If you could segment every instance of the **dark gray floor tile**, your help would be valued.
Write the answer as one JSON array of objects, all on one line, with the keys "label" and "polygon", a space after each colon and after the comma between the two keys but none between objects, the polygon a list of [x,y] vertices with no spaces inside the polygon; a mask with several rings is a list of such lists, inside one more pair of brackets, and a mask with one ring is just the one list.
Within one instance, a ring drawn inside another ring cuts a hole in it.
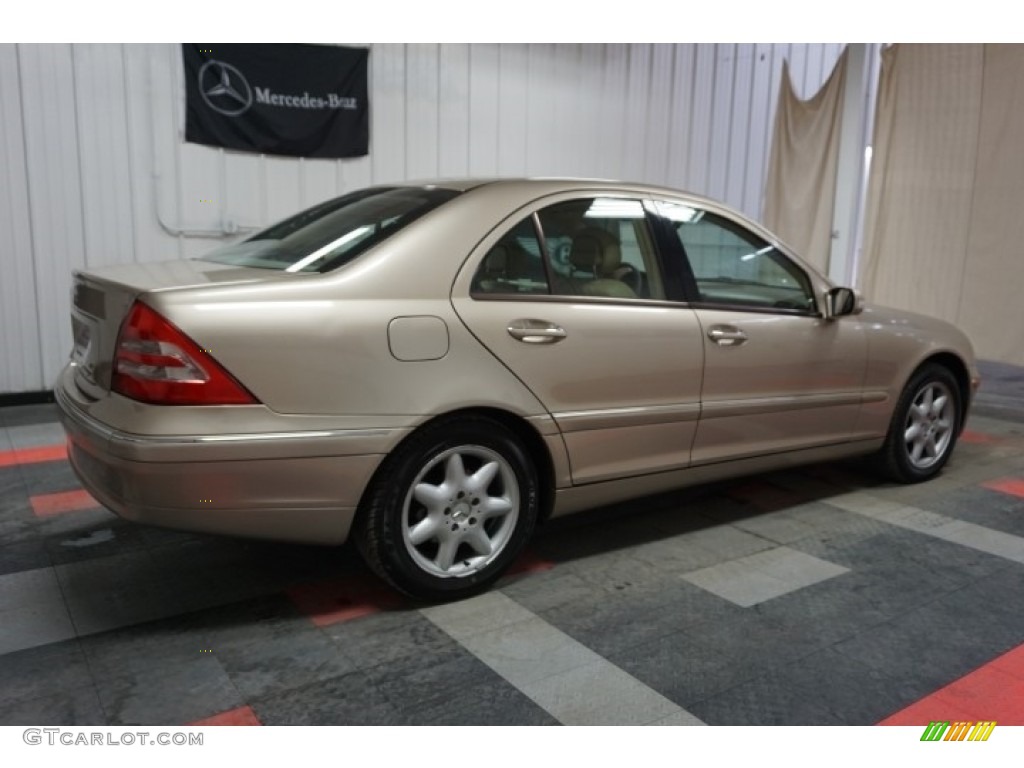
[{"label": "dark gray floor tile", "polygon": [[563,564],[558,569],[564,573],[573,573],[592,586],[606,593],[621,593],[642,591],[666,582],[665,572],[648,562],[637,558],[628,550],[621,550],[604,555],[587,557]]},{"label": "dark gray floor tile", "polygon": [[140,531],[139,526],[121,520],[112,516],[105,516],[101,523],[89,525],[81,525],[69,531],[44,537],[43,544],[51,562],[56,565],[109,556],[146,548],[146,542]]},{"label": "dark gray floor tile", "polygon": [[207,608],[233,603],[280,592],[283,587],[273,575],[260,567],[246,551],[244,542],[214,537],[203,537],[149,548],[147,551],[154,564],[154,571],[181,585],[182,611],[199,611]]},{"label": "dark gray floor tile", "polygon": [[982,487],[973,486],[958,489],[942,495],[929,503],[926,507],[929,511],[940,513],[956,519],[974,523],[996,530],[1024,537],[1024,499],[1008,494]]},{"label": "dark gray floor tile", "polygon": [[837,593],[845,592],[858,596],[868,603],[872,609],[888,616],[899,616],[970,582],[961,578],[951,580],[947,583],[941,570],[923,567],[910,562],[898,562],[890,561],[859,568],[855,567],[830,587]]},{"label": "dark gray floor tile", "polygon": [[66,603],[79,634],[86,635],[134,625],[184,613],[187,601],[194,597],[195,583],[187,578],[187,571],[183,568],[181,574],[170,572],[154,563],[147,551],[134,551],[101,558],[68,563],[55,567]]},{"label": "dark gray floor tile", "polygon": [[987,634],[986,627],[978,627],[971,616],[956,616],[939,603],[905,613],[897,618],[837,643],[834,647],[841,654],[876,669],[907,691],[909,701],[926,695],[972,671],[1019,642],[1008,645],[1007,640],[1012,636],[1001,632],[993,636]]},{"label": "dark gray floor tile", "polygon": [[827,708],[807,699],[803,692],[788,684],[787,672],[783,670],[772,670],[747,680],[729,689],[692,704],[686,708],[703,721],[711,725],[775,726],[782,725],[808,726],[813,725],[842,725],[842,721],[829,712]]},{"label": "dark gray floor tile", "polygon": [[343,676],[315,683],[248,702],[260,720],[265,725],[396,725],[404,722],[401,713],[375,685],[362,672],[356,671]]},{"label": "dark gray floor tile", "polygon": [[0,656],[0,707],[24,700],[43,698],[56,692],[84,688],[92,685],[92,676],[78,640],[70,640],[11,653]]},{"label": "dark gray floor tile", "polygon": [[842,582],[849,574],[843,574],[835,579],[810,586],[773,599],[758,605],[753,609],[756,614],[777,622],[794,632],[802,634],[820,645],[824,646],[855,634],[887,620],[891,615],[852,589],[846,588]]},{"label": "dark gray floor tile", "polygon": [[906,622],[917,629],[918,633],[940,632],[944,643],[954,647],[977,649],[983,659],[987,653],[994,656],[1024,642],[1024,618],[1018,602],[1005,602],[992,593],[1013,594],[1019,601],[1020,591],[1010,592],[1006,584],[1002,590],[996,587],[997,578],[987,582],[980,582],[950,593],[906,615]]},{"label": "dark gray floor tile", "polygon": [[[26,492],[19,478],[18,482],[7,482],[7,489],[0,488],[0,525],[15,523],[22,524],[33,522],[37,520],[34,514]],[[1,540],[5,543],[12,543],[12,537],[4,536]]]},{"label": "dark gray floor tile", "polygon": [[583,602],[542,612],[541,616],[564,632],[601,655],[612,655],[663,636],[679,632],[692,632],[701,627],[740,618],[747,610],[677,578],[664,580],[662,584],[620,595],[612,595],[590,602]]},{"label": "dark gray floor tile", "polygon": [[49,461],[47,462],[30,463],[19,465],[20,470],[26,491],[30,496],[78,490],[82,486],[68,461]]},{"label": "dark gray floor tile", "polygon": [[0,518],[0,541],[7,545],[21,544],[27,542],[37,542],[39,538],[35,531],[34,522],[30,519],[26,518],[12,519],[4,519]]},{"label": "dark gray floor tile", "polygon": [[987,579],[979,580],[943,597],[940,604],[954,615],[977,621],[979,627],[984,627],[994,622],[998,622],[1024,639],[1024,613],[1021,609],[1021,595],[1024,595],[1024,567],[1014,565]]},{"label": "dark gray floor tile", "polygon": [[131,523],[145,541],[148,547],[156,547],[193,541],[201,538],[205,538],[204,534],[195,533],[186,531],[180,531],[141,524]]},{"label": "dark gray floor tile", "polygon": [[260,639],[244,644],[222,644],[212,649],[231,680],[245,700],[264,697],[272,693],[300,687],[311,683],[341,676],[355,670],[355,663],[322,633],[311,626],[306,631],[285,634],[269,639]]},{"label": "dark gray floor tile", "polygon": [[909,561],[931,570],[946,584],[952,587],[958,584],[966,584],[981,579],[987,579],[1009,568],[1017,568],[1021,566],[1001,557],[967,546],[910,531],[902,531],[893,536],[906,544],[901,554],[897,559]]},{"label": "dark gray floor tile", "polygon": [[665,497],[659,496],[586,512],[553,521],[540,531],[532,543],[532,548],[539,556],[557,562],[560,566],[567,566],[578,560],[595,556],[611,556],[628,552],[631,547],[657,541],[682,532],[713,526],[714,522],[666,502]]},{"label": "dark gray floor tile", "polygon": [[159,670],[126,674],[107,679],[98,677],[96,687],[103,707],[111,724],[126,725],[169,725],[189,723],[243,705],[244,701],[213,654],[202,655],[198,652],[193,660],[161,665]]},{"label": "dark gray floor tile", "polygon": [[0,725],[13,726],[96,726],[109,724],[95,689],[90,686],[76,689],[68,689],[51,693],[43,697],[4,704],[0,703]]},{"label": "dark gray floor tile", "polygon": [[528,609],[536,613],[555,610],[582,602],[592,602],[606,597],[606,592],[603,588],[573,571],[560,568],[554,568],[547,571],[531,575],[528,579],[523,579],[501,587],[502,592]]},{"label": "dark gray floor tile", "polygon": [[688,636],[694,644],[724,656],[731,663],[743,666],[748,665],[777,666],[803,657],[830,644],[832,639],[817,632],[811,627],[786,622],[751,611],[741,617],[721,622],[712,622],[691,629]]},{"label": "dark gray floor tile", "polygon": [[[692,703],[686,709],[710,725],[849,725],[848,717],[857,723],[864,715],[846,708],[864,704],[864,699],[881,690],[882,680],[866,682],[863,674],[858,680],[857,671],[838,654],[819,653],[803,657],[798,663],[774,669],[740,683],[722,692]],[[849,686],[844,690],[835,692],[836,683]],[[842,711],[843,715],[837,715],[833,707]],[[842,701],[831,700],[838,696]]]},{"label": "dark gray floor tile", "polygon": [[607,659],[683,708],[689,709],[690,704],[722,692],[754,676],[764,669],[761,665],[740,662],[730,659],[705,645],[691,641],[686,632],[676,632],[609,655]]},{"label": "dark gray floor tile", "polygon": [[217,652],[227,650],[237,651],[253,644],[272,644],[318,632],[306,616],[301,615],[290,601],[281,594],[262,596],[235,603],[227,604],[205,609],[177,618],[181,626],[198,637],[205,646]]},{"label": "dark gray floor tile", "polygon": [[27,491],[18,464],[4,467],[0,467],[0,514],[7,516],[10,510],[21,511],[27,504]]},{"label": "dark gray floor tile", "polygon": [[[107,529],[120,524],[120,520],[111,512],[100,506],[62,514],[39,518],[33,517],[31,524],[33,538],[41,539],[47,542],[48,552],[52,541],[59,546],[61,542],[81,540],[88,536],[94,536],[98,530]],[[107,554],[120,554],[123,550],[107,548]],[[59,558],[55,564],[75,561],[67,558]]]},{"label": "dark gray floor tile", "polygon": [[202,595],[195,595],[191,605],[195,609],[202,607],[200,597],[208,605],[238,601],[282,591],[293,585],[339,575],[351,569],[338,548],[308,547],[211,536],[205,536],[153,547],[149,551],[155,563],[167,573],[178,573],[201,584]]},{"label": "dark gray floor tile", "polygon": [[127,676],[144,676],[148,674],[159,674],[164,670],[200,659],[205,651],[213,650],[203,635],[179,617],[165,619],[86,636],[80,639],[81,648],[96,679],[106,679]]},{"label": "dark gray floor tile", "polygon": [[429,659],[432,664],[455,660],[466,654],[465,650],[441,629],[414,610],[383,612],[327,626],[322,630],[359,669],[367,670],[383,666],[390,670],[408,670],[424,659]]},{"label": "dark gray floor tile", "polygon": [[[26,540],[0,546],[0,575],[47,567],[51,564],[44,542],[37,540]],[[1,537],[0,542],[4,541]]]},{"label": "dark gray floor tile", "polygon": [[365,675],[387,698],[398,709],[404,712],[423,707],[430,707],[445,701],[456,701],[462,691],[483,683],[502,679],[488,667],[467,651],[457,658],[436,662],[427,649],[420,657],[407,659],[403,662],[374,667],[364,671]]},{"label": "dark gray floor tile", "polygon": [[51,402],[42,404],[24,405],[0,407],[0,425],[7,427],[12,427],[46,423],[59,421],[57,406]]},{"label": "dark gray floor tile", "polygon": [[538,705],[510,685],[500,680],[481,684],[461,690],[456,696],[428,705],[420,705],[402,710],[403,723],[410,725],[500,726],[509,725],[559,725],[558,721]]},{"label": "dark gray floor tile", "polygon": [[827,712],[844,725],[874,725],[890,714],[920,698],[918,686],[893,678],[876,668],[860,663],[830,647],[773,671],[773,676],[792,694]]}]

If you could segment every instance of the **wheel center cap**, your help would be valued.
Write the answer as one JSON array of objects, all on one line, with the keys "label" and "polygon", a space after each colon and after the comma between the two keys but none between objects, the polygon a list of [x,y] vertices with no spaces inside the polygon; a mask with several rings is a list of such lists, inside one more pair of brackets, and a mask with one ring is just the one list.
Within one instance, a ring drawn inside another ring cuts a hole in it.
[{"label": "wheel center cap", "polygon": [[460,502],[453,507],[452,518],[458,521],[466,519],[469,515],[470,511],[470,506],[465,502]]}]

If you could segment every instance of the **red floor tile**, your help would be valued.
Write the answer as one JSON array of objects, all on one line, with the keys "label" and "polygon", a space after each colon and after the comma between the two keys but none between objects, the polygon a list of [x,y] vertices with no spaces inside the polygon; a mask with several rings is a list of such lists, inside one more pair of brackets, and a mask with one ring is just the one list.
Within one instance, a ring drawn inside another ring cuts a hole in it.
[{"label": "red floor tile", "polygon": [[30,496],[30,502],[34,512],[39,517],[47,517],[87,509],[99,507],[99,503],[85,490],[78,490],[66,492]]},{"label": "red floor tile", "polygon": [[1024,480],[1013,478],[1007,478],[998,480],[986,482],[982,484],[984,487],[1011,495],[1024,498]]},{"label": "red floor tile", "polygon": [[1012,651],[1007,653],[993,660],[990,665],[993,669],[1001,671],[1005,675],[1012,677],[1024,683],[1024,649],[1024,645]]},{"label": "red floor tile", "polygon": [[982,666],[978,669],[881,721],[879,725],[918,725],[924,727],[931,721],[960,720],[990,720],[1002,725],[1024,725],[1024,644]]},{"label": "red floor tile", "polygon": [[60,460],[67,459],[66,444],[61,444],[44,446],[0,452],[0,467]]},{"label": "red floor tile", "polygon": [[217,714],[207,718],[186,724],[189,726],[261,726],[262,724],[249,706],[243,706],[238,708]]},{"label": "red floor tile", "polygon": [[301,612],[307,615],[316,626],[323,627],[350,620],[382,611],[400,607],[403,603],[402,596],[379,582],[352,578],[345,578],[298,585],[287,590],[286,594]]},{"label": "red floor tile", "polygon": [[522,554],[512,565],[506,573],[506,575],[519,575],[546,571],[552,569],[555,565],[554,561],[546,560],[528,551]]}]

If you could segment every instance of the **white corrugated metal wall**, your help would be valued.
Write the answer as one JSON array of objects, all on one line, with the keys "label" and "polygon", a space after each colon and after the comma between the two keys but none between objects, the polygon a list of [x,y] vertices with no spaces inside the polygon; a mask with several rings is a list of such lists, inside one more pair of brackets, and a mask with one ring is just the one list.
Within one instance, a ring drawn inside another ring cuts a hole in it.
[{"label": "white corrugated metal wall", "polygon": [[18,45],[0,45],[0,393],[41,390],[50,387],[71,346],[68,309],[71,270],[79,266],[197,256],[230,232],[263,225],[323,199],[370,184],[436,176],[568,175],[632,179],[691,189],[726,201],[756,218],[760,213],[771,128],[783,60],[788,58],[798,89],[808,97],[824,82],[842,47],[838,45],[736,44],[508,44],[373,44],[370,58],[371,144],[369,157],[340,161],[291,159],[235,153],[183,143],[183,81],[179,47],[172,45]]}]

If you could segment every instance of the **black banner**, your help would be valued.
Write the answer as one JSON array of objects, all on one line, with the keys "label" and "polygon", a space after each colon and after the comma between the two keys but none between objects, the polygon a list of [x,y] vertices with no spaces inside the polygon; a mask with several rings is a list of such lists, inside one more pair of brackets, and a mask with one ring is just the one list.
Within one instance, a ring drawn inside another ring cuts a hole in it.
[{"label": "black banner", "polygon": [[186,44],[182,45],[187,97],[186,141],[259,153],[320,158],[360,157],[368,153],[368,126],[367,49],[322,45],[288,44]]}]

